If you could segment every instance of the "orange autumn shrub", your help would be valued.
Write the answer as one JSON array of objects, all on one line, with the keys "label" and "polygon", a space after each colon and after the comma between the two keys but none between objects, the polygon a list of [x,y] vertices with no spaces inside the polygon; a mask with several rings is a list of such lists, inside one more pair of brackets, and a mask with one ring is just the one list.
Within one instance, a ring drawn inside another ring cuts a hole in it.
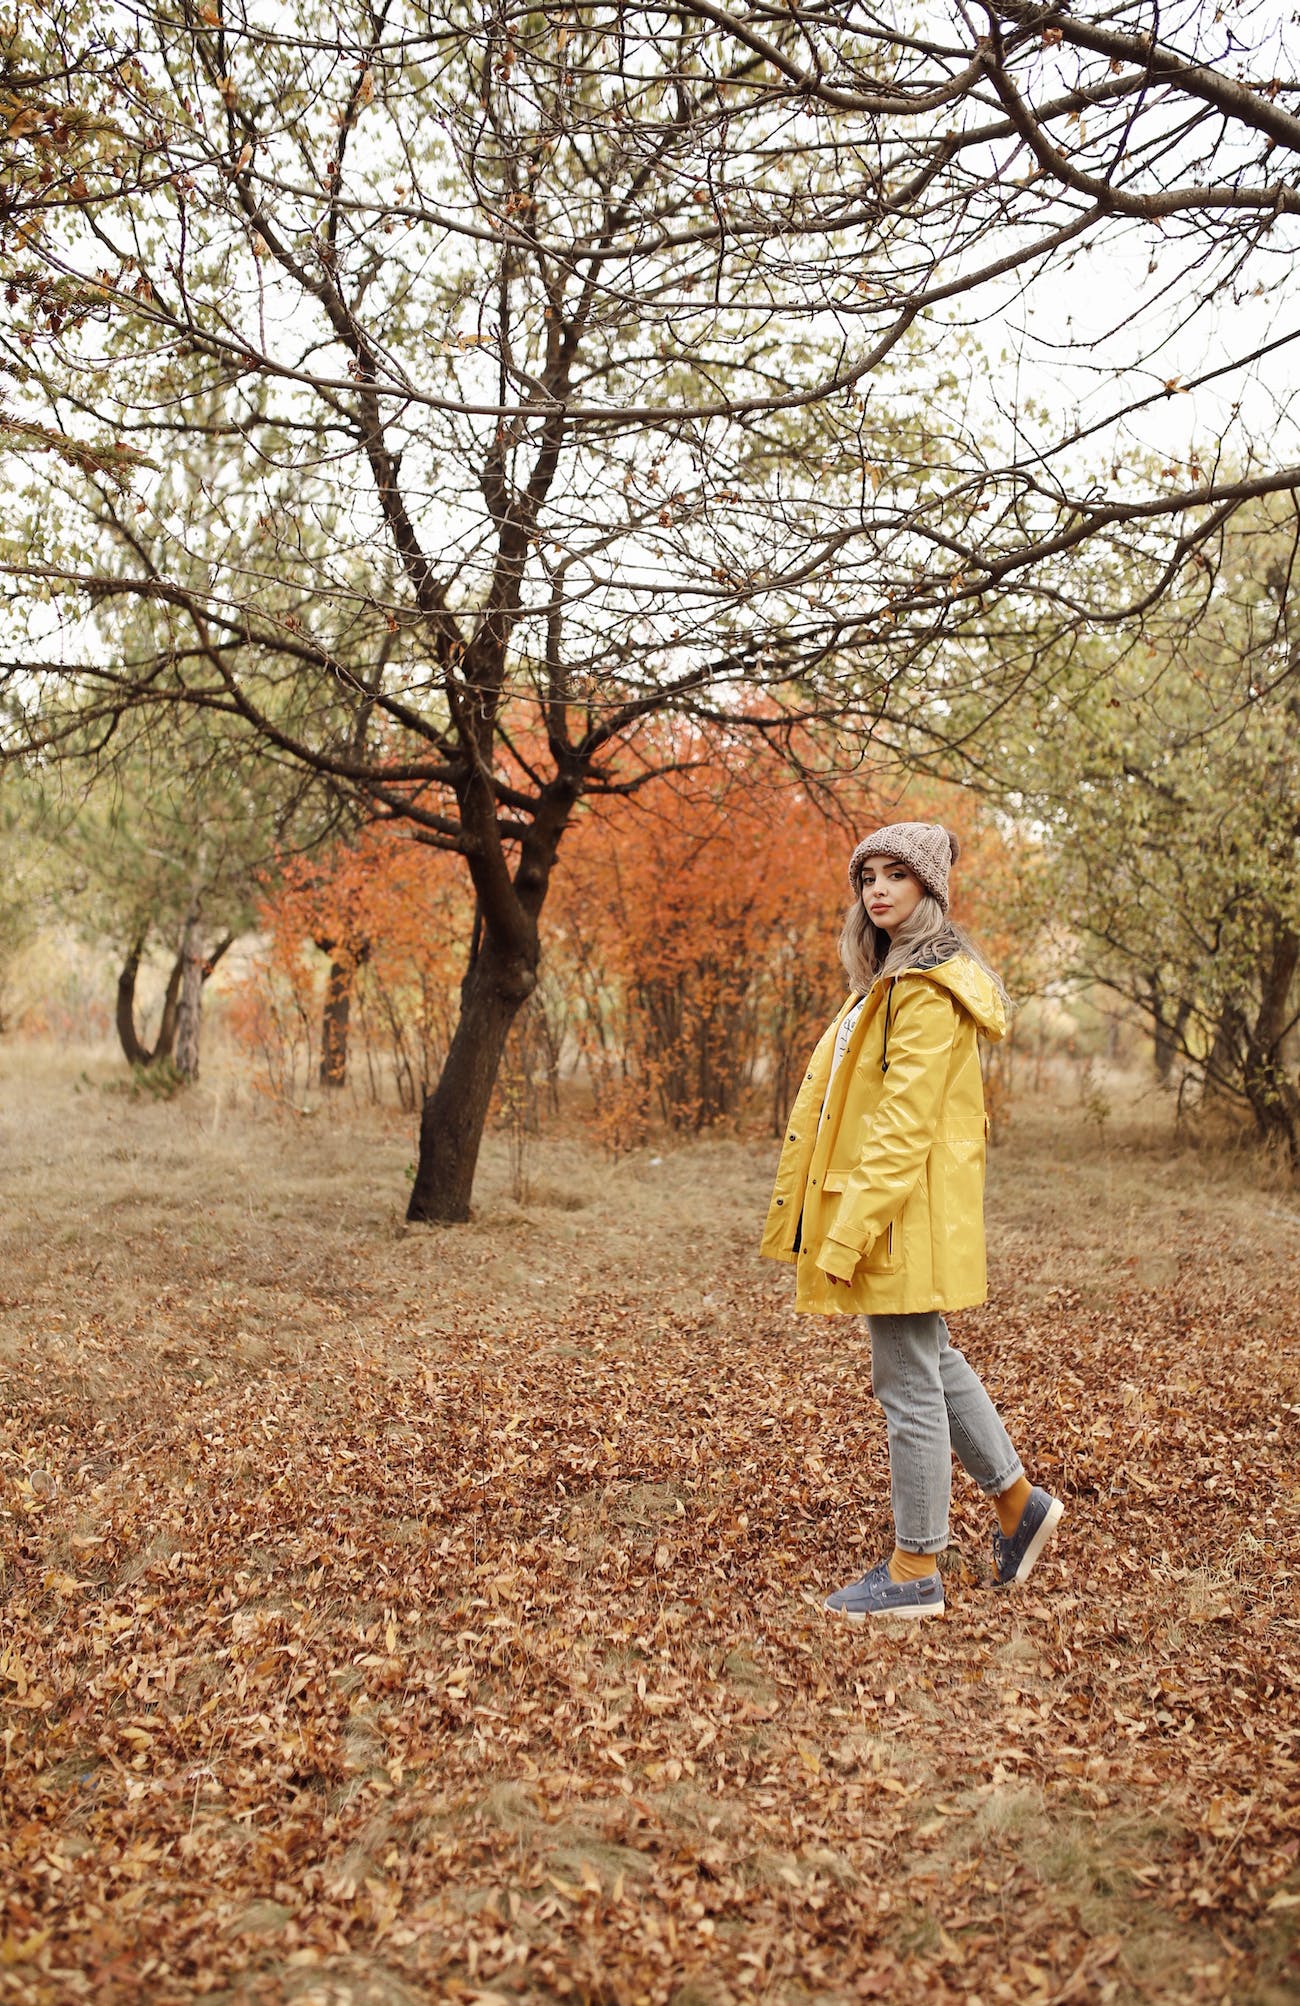
[{"label": "orange autumn shrub", "polygon": [[292,860],[260,904],[261,952],[231,1011],[235,1035],[260,1061],[265,1085],[277,1097],[291,1101],[305,1092],[325,1054],[327,1083],[341,1084],[345,1065],[361,1061],[372,1098],[379,1099],[390,1081],[402,1106],[413,1110],[436,1081],[454,1028],[472,921],[472,897],[459,859],[421,844],[387,823],[371,827],[318,858]]},{"label": "orange autumn shrub", "polygon": [[630,801],[601,807],[582,818],[563,850],[548,915],[547,962],[569,994],[577,1040],[590,1078],[596,1122],[612,1148],[625,1148],[640,1137],[655,1114],[675,1129],[696,1132],[734,1114],[760,1082],[783,1120],[786,1084],[841,987],[833,948],[838,904],[831,863],[845,842],[804,792],[772,784],[753,756],[733,746],[726,761],[711,747],[691,768],[650,782]]}]

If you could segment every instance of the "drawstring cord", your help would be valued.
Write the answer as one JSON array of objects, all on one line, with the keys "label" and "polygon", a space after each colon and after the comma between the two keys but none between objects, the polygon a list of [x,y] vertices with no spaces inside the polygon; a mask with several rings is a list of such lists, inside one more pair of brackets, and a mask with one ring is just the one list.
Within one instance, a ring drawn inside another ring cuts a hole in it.
[{"label": "drawstring cord", "polygon": [[886,1010],[880,1070],[882,1074],[887,1073],[889,1067],[888,1048],[892,1009],[893,980],[891,979],[887,993]]}]

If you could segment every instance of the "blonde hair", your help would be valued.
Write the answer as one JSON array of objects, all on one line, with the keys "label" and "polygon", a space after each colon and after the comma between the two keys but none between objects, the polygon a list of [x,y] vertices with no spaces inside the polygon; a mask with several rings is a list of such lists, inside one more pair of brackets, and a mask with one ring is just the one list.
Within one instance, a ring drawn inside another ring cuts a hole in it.
[{"label": "blonde hair", "polygon": [[895,976],[909,969],[932,967],[963,952],[988,974],[1008,1011],[1011,1003],[1000,977],[962,928],[952,921],[936,898],[924,892],[915,909],[891,936],[875,924],[859,898],[848,908],[837,947],[852,990],[864,995],[878,978]]}]

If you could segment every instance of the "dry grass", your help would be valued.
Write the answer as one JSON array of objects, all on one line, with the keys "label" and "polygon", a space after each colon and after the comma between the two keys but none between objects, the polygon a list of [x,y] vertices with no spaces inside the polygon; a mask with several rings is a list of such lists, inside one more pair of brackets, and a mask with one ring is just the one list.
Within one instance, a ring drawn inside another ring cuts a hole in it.
[{"label": "dry grass", "polygon": [[1071,1105],[1022,1107],[991,1164],[993,1302],[960,1325],[1027,1455],[1070,1502],[1065,1533],[1027,1595],[1003,1599],[987,1589],[987,1513],[958,1479],[946,1622],[905,1637],[828,1625],[819,1595],[888,1542],[885,1456],[862,1330],[793,1318],[788,1275],[753,1258],[773,1149],[752,1137],[646,1150],[612,1166],[572,1134],[535,1145],[530,1204],[511,1204],[505,1146],[489,1143],[470,1227],[408,1230],[402,1222],[410,1123],[356,1109],[271,1119],[220,1069],[196,1096],[159,1105],[114,1093],[111,1062],[0,1047],[4,1549],[8,1910],[0,1929],[0,1996],[26,2000],[292,2000],[322,2006],[454,1997],[726,2005],[741,2000],[1281,2001],[1297,1988],[1296,1659],[1297,1195],[1240,1152],[1172,1147],[1162,1115],[1120,1103],[1100,1130]]}]

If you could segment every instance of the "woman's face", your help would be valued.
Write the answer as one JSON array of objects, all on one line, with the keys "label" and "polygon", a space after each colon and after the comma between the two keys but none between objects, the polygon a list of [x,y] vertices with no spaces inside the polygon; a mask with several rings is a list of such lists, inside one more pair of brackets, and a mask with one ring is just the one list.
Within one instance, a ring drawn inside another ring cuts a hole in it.
[{"label": "woman's face", "polygon": [[869,856],[861,869],[861,894],[863,905],[875,925],[890,935],[911,916],[924,894],[924,887],[906,866],[894,859],[883,856]]}]

